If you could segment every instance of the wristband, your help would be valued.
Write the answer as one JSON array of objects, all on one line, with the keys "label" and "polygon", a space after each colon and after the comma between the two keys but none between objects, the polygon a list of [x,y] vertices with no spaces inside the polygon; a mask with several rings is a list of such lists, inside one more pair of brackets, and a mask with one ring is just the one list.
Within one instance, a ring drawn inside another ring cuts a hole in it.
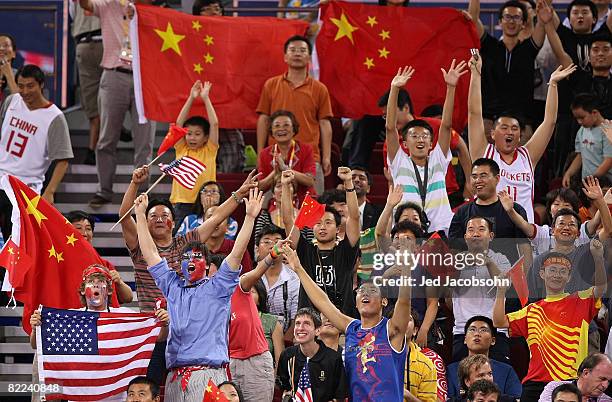
[{"label": "wristband", "polygon": [[281,252],[280,251],[277,246],[278,245],[274,245],[274,246],[270,252],[270,256],[274,259],[278,258]]},{"label": "wristband", "polygon": [[355,188],[353,187],[354,188],[346,189],[345,188],[345,192],[355,192]]},{"label": "wristband", "polygon": [[243,202],[245,200],[243,199],[238,199],[237,194],[236,196],[236,192],[232,192],[231,195],[232,198],[239,204]]},{"label": "wristband", "polygon": [[273,260],[269,262],[268,263],[267,257],[268,257],[267,255],[264,259],[264,262],[267,266],[268,267],[272,266],[274,264],[274,260]]}]

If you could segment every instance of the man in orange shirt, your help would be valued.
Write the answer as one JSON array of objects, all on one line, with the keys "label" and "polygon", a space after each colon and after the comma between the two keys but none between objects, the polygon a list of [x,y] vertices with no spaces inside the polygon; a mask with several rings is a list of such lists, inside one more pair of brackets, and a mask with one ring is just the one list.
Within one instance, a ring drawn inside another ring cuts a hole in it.
[{"label": "man in orange shirt", "polygon": [[312,46],[304,36],[292,36],[284,43],[284,58],[289,70],[284,74],[268,79],[264,85],[256,111],[259,115],[257,126],[257,148],[258,154],[266,147],[269,133],[269,116],[276,110],[287,110],[293,113],[297,119],[300,129],[294,140],[311,145],[316,165],[316,173],[315,188],[320,195],[324,189],[324,176],[331,174],[331,153],[332,131],[330,120],[333,116],[329,94],[325,85],[309,76],[308,71],[308,66],[311,59]]}]

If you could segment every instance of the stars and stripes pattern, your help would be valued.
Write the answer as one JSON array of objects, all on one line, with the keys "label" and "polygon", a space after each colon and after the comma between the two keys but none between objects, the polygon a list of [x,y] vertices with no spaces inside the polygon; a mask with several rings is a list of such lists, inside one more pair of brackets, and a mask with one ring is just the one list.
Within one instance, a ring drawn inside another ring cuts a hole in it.
[{"label": "stars and stripes pattern", "polygon": [[41,384],[51,385],[62,384],[58,393],[47,393],[47,399],[66,399],[76,401],[90,401],[119,396],[125,391],[130,380],[137,376],[146,374],[151,355],[161,327],[153,315],[130,312],[95,312],[53,309],[44,307],[42,311],[42,325],[36,328],[38,366]]},{"label": "stars and stripes pattern", "polygon": [[312,402],[313,399],[310,376],[309,373],[309,360],[308,358],[301,372],[299,377],[297,389],[294,399],[295,402]]},{"label": "stars and stripes pattern", "polygon": [[181,185],[191,190],[195,186],[198,176],[202,174],[205,171],[206,167],[203,163],[193,158],[185,156],[172,162],[167,165],[163,164],[159,164],[160,169],[164,174],[172,176]]}]

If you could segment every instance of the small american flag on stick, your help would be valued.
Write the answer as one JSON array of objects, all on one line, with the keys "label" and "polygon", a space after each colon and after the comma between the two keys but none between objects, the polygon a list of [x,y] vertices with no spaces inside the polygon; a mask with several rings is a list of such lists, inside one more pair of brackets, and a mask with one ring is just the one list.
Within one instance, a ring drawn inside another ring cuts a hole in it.
[{"label": "small american flag on stick", "polygon": [[163,164],[159,164],[162,173],[173,177],[181,185],[191,190],[195,186],[198,176],[202,174],[205,171],[206,167],[203,163],[193,158],[185,156],[172,162],[167,165]]}]

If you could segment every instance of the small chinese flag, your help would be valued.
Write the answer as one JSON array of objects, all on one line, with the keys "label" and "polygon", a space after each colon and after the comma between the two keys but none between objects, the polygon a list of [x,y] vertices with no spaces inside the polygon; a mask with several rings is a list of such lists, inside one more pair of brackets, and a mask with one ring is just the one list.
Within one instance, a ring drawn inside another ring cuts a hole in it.
[{"label": "small chinese flag", "polygon": [[182,127],[176,126],[175,124],[171,124],[168,132],[164,138],[158,150],[157,155],[158,156],[164,153],[169,149],[173,147],[180,139],[184,138],[187,132],[187,129]]},{"label": "small chinese flag", "polygon": [[16,289],[20,289],[24,284],[25,276],[30,268],[31,268],[32,262],[31,258],[21,250],[17,244],[10,237],[9,239],[0,253],[0,267],[3,267],[7,269],[11,284]]},{"label": "small chinese flag", "polygon": [[321,204],[316,201],[308,194],[307,194],[302,204],[299,214],[295,220],[294,225],[300,229],[304,227],[313,227],[321,218],[325,212],[325,205]]},{"label": "small chinese flag", "polygon": [[510,279],[516,291],[522,306],[524,307],[528,302],[529,292],[528,286],[523,268],[524,262],[524,257],[521,257],[510,270],[507,275]]},{"label": "small chinese flag", "polygon": [[[480,48],[480,42],[472,22],[467,20],[459,10],[447,8],[401,7],[381,7],[376,5],[338,1],[331,1],[321,6],[320,16],[322,26],[316,42],[320,65],[320,81],[327,86],[335,115],[360,119],[364,114],[381,115],[377,105],[378,99],[388,90],[392,79],[400,67],[409,65],[415,68],[415,74],[406,87],[414,104],[413,114],[432,104],[444,104],[446,85],[438,68],[450,66],[452,60],[470,60],[470,48]],[[466,75],[458,82],[453,120],[454,129],[461,131],[467,119],[467,98],[470,78]]]},{"label": "small chinese flag", "polygon": [[204,394],[203,402],[230,402],[226,397],[213,382],[210,378]]},{"label": "small chinese flag", "polygon": [[433,278],[439,278],[456,277],[459,273],[450,262],[450,260],[445,257],[450,256],[450,250],[444,239],[435,231],[430,237],[421,247],[421,253],[424,257],[425,265],[426,270],[431,274]]}]

